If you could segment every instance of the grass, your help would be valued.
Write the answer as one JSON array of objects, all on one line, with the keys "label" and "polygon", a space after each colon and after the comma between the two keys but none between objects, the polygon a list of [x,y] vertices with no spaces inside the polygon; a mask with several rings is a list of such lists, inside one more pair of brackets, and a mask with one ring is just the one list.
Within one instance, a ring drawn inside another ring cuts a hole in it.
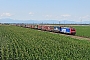
[{"label": "grass", "polygon": [[77,37],[78,36],[82,36],[85,37],[90,38],[90,26],[75,26],[76,32]]}]

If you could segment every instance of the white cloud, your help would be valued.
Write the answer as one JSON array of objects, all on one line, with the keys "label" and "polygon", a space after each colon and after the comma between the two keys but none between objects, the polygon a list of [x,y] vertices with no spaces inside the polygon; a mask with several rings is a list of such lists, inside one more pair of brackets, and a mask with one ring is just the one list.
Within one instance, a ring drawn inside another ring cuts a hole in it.
[{"label": "white cloud", "polygon": [[33,16],[35,14],[33,12],[29,12],[30,16]]},{"label": "white cloud", "polygon": [[90,15],[86,15],[86,16],[79,17],[79,19],[86,20],[90,20]]},{"label": "white cloud", "polygon": [[90,16],[88,15],[81,17],[87,19],[90,18]]},{"label": "white cloud", "polygon": [[72,20],[71,15],[67,14],[61,15],[54,15],[46,14],[48,15],[43,15],[44,19],[53,20]]},{"label": "white cloud", "polygon": [[3,17],[4,16],[5,17],[9,17],[13,15],[10,13],[2,13],[1,16]]},{"label": "white cloud", "polygon": [[61,17],[70,17],[72,15],[67,14],[63,14],[65,15],[61,15]]},{"label": "white cloud", "polygon": [[53,16],[51,15],[45,15],[45,17],[47,17],[51,18]]}]

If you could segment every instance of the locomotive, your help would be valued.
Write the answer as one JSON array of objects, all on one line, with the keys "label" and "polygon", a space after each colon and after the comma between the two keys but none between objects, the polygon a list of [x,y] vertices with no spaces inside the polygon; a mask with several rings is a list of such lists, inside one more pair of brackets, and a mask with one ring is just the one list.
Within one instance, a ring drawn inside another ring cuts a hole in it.
[{"label": "locomotive", "polygon": [[52,32],[61,33],[73,35],[77,34],[76,33],[76,32],[75,28],[71,27],[60,26],[56,26],[46,25],[40,25],[28,24],[23,24],[25,25],[21,25],[21,27],[29,28],[41,30],[46,31]]}]

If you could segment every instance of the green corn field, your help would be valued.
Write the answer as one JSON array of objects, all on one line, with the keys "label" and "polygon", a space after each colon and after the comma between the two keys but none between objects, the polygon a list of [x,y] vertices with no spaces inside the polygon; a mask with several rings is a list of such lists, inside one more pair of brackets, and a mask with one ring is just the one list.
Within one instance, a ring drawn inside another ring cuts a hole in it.
[{"label": "green corn field", "polygon": [[[0,25],[0,60],[90,60],[90,41],[82,40],[80,40],[64,36],[63,36],[59,34],[54,34],[44,31],[46,32],[42,31],[35,30],[33,29],[20,27],[7,25],[8,26],[4,25]],[[77,33],[79,33],[78,31]]]}]

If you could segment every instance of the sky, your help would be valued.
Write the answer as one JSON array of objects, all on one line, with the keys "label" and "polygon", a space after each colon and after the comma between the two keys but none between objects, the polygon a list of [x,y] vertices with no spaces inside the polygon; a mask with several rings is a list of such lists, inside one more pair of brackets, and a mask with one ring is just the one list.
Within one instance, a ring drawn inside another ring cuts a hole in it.
[{"label": "sky", "polygon": [[0,19],[7,18],[13,19],[16,20],[40,20],[38,21],[43,20],[65,20],[78,21],[82,21],[80,20],[86,21],[90,21],[90,0],[0,0]]}]

